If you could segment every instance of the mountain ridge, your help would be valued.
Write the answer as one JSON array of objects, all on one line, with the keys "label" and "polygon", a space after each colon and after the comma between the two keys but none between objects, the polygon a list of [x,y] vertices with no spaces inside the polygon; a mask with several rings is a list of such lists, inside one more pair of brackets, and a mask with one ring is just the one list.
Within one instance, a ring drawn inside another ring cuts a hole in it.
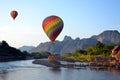
[{"label": "mountain ridge", "polygon": [[23,45],[25,46],[19,47],[20,52],[21,51],[27,51],[27,52],[33,48],[36,48],[33,46],[29,46]]},{"label": "mountain ridge", "polygon": [[86,38],[80,39],[79,37],[75,39],[73,39],[69,36],[65,36],[63,40],[64,41],[55,41],[54,45],[50,42],[41,43],[36,47],[32,49],[29,51],[30,53],[35,52],[47,51],[51,53],[63,54],[64,53],[73,53],[75,50],[80,49],[84,50],[87,46],[92,45],[94,45],[99,41],[106,44],[116,44],[120,42],[120,33],[116,30],[109,30],[105,31],[97,35],[91,36],[90,38]]}]

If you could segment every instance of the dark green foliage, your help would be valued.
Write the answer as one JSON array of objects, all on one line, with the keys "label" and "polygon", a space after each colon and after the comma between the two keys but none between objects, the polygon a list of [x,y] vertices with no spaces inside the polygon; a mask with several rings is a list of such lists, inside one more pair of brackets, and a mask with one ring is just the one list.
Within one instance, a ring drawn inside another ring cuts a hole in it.
[{"label": "dark green foliage", "polygon": [[10,47],[7,43],[6,41],[2,41],[0,44],[0,61],[5,61],[18,60],[23,60],[27,58],[28,54],[28,53],[21,52],[21,51],[13,47]]},{"label": "dark green foliage", "polygon": [[75,54],[69,53],[64,53],[63,57],[67,57],[72,56]]},{"label": "dark green foliage", "polygon": [[47,57],[51,54],[48,52],[35,52],[33,53],[32,54],[35,59],[45,58],[49,58]]},{"label": "dark green foliage", "polygon": [[114,45],[112,44],[104,44],[98,41],[96,45],[94,46],[89,46],[86,48],[87,54],[93,55],[97,55],[108,56],[110,55],[112,48],[113,50]]},{"label": "dark green foliage", "polygon": [[84,50],[76,50],[75,53],[68,53],[64,54],[64,60],[75,61],[90,61],[91,58],[96,57],[102,56],[103,57],[110,57],[111,52],[113,48],[115,45],[111,44],[104,44],[100,42],[96,42],[98,43],[94,46],[93,45],[89,46]]},{"label": "dark green foliage", "polygon": [[72,55],[75,56],[79,56],[80,54],[87,55],[86,51],[84,50],[76,50],[76,52]]},{"label": "dark green foliage", "polygon": [[96,48],[100,48],[99,49],[104,47],[104,44],[99,41],[98,41],[96,45]]}]

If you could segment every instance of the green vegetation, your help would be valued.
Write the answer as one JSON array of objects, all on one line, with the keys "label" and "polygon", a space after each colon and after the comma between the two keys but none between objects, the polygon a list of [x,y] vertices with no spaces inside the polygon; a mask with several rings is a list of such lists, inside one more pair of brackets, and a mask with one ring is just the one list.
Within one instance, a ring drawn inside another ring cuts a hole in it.
[{"label": "green vegetation", "polygon": [[111,51],[113,49],[114,45],[112,44],[104,44],[98,41],[96,45],[94,46],[92,45],[85,48],[87,49],[83,50],[76,50],[75,53],[65,53],[63,57],[64,57],[64,60],[71,61],[90,61],[91,58],[102,57],[110,57]]},{"label": "green vegetation", "polygon": [[51,54],[48,52],[35,52],[33,53],[32,54],[35,59],[45,58],[49,58],[47,57]]},{"label": "green vegetation", "polygon": [[26,52],[22,52],[19,50],[13,47],[9,46],[7,42],[3,40],[4,41],[0,42],[0,62],[4,61],[8,61],[19,60],[24,60],[28,58],[29,56],[30,58],[30,54]]}]

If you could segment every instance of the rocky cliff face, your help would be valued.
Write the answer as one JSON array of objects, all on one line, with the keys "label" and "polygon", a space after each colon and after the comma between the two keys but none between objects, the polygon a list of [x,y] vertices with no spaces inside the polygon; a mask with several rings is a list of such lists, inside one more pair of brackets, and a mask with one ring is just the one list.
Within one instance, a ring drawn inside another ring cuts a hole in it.
[{"label": "rocky cliff face", "polygon": [[120,33],[116,30],[112,31],[105,31],[97,36],[91,38],[94,38],[101,42],[106,43],[111,43],[116,44],[120,42]]},{"label": "rocky cliff face", "polygon": [[99,41],[106,44],[116,44],[120,42],[120,33],[117,31],[116,30],[114,31],[110,30],[112,31],[105,31],[102,33],[98,35],[93,36],[89,38],[83,39],[78,38],[74,39],[73,39],[69,36],[65,36],[63,41],[55,41],[55,43],[53,44],[50,42],[41,43],[36,47],[30,50],[29,52],[36,52],[47,51],[51,53],[56,53],[60,54],[65,53],[71,53],[78,49],[84,49],[88,46],[90,45],[94,45],[98,42],[96,41]]}]

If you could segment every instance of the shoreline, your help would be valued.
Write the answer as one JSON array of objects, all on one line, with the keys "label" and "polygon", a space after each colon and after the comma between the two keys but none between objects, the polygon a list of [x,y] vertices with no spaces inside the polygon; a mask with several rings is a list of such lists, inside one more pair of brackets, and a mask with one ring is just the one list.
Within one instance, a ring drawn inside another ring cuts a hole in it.
[{"label": "shoreline", "polygon": [[78,62],[78,65],[76,61],[76,63],[68,62],[64,63],[58,62],[51,62],[46,59],[37,59],[39,60],[35,60],[31,63],[35,64],[42,65],[49,67],[58,68],[62,67],[67,68],[77,68],[84,69],[89,68],[91,70],[120,70],[120,67],[118,67],[111,65],[113,66],[103,65],[105,66],[101,65],[90,65],[90,62],[86,63],[86,64],[82,62]]},{"label": "shoreline", "polygon": [[58,62],[59,63],[55,62],[57,63],[53,62],[50,62],[46,59],[39,59],[35,60],[31,63],[36,64],[38,64],[43,65],[49,67],[61,67],[61,64]]}]

